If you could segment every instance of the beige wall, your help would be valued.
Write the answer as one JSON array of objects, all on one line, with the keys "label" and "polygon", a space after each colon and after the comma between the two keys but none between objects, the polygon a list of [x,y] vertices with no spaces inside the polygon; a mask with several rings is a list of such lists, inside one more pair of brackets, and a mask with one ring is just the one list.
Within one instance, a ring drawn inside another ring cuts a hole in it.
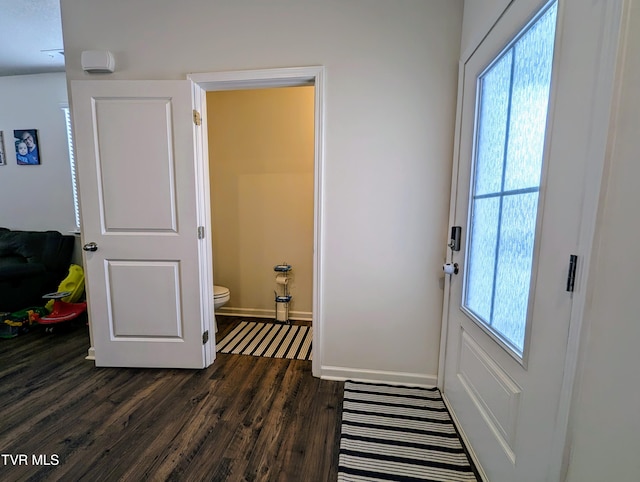
[{"label": "beige wall", "polygon": [[232,297],[219,313],[274,317],[274,290],[283,291],[275,283],[274,265],[284,262],[292,265],[290,319],[310,319],[312,307],[314,182],[314,87],[208,92],[207,98],[214,269],[214,283],[228,287]]}]

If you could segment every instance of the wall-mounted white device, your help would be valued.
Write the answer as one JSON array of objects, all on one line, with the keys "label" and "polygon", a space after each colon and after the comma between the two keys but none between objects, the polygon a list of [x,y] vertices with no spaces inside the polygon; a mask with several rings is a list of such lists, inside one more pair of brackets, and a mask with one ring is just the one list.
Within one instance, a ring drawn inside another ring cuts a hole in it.
[{"label": "wall-mounted white device", "polygon": [[87,51],[83,51],[81,55],[81,63],[83,71],[90,73],[110,73],[114,72],[115,66],[115,61],[113,55],[110,51],[91,50]]}]

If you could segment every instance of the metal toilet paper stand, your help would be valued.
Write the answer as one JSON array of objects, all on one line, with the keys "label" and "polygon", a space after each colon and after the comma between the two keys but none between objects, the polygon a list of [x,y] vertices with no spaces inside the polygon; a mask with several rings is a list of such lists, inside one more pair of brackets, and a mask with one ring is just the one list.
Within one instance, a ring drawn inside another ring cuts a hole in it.
[{"label": "metal toilet paper stand", "polygon": [[276,283],[282,292],[280,295],[278,291],[274,291],[275,295],[275,317],[276,321],[287,323],[290,323],[289,316],[289,304],[292,298],[288,290],[289,274],[292,269],[291,265],[284,263],[274,266],[274,270],[276,273]]}]

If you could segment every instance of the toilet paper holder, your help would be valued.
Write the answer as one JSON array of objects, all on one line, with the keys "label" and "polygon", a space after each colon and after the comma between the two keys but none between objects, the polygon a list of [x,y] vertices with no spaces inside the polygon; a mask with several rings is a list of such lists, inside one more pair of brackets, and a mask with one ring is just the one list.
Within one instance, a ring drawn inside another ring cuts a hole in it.
[{"label": "toilet paper holder", "polygon": [[290,323],[289,316],[289,304],[292,298],[292,297],[289,293],[289,289],[288,285],[290,278],[289,274],[292,269],[292,266],[285,263],[274,266],[274,270],[276,273],[276,283],[282,292],[280,295],[277,290],[274,290],[275,300],[275,320],[281,322]]}]

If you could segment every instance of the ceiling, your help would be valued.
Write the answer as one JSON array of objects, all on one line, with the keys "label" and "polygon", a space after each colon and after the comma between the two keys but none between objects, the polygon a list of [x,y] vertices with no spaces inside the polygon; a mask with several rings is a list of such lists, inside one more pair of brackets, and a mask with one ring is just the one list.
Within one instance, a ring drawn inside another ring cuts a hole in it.
[{"label": "ceiling", "polygon": [[60,9],[60,0],[0,0],[0,76],[21,75],[54,72],[61,72],[65,70]]}]

